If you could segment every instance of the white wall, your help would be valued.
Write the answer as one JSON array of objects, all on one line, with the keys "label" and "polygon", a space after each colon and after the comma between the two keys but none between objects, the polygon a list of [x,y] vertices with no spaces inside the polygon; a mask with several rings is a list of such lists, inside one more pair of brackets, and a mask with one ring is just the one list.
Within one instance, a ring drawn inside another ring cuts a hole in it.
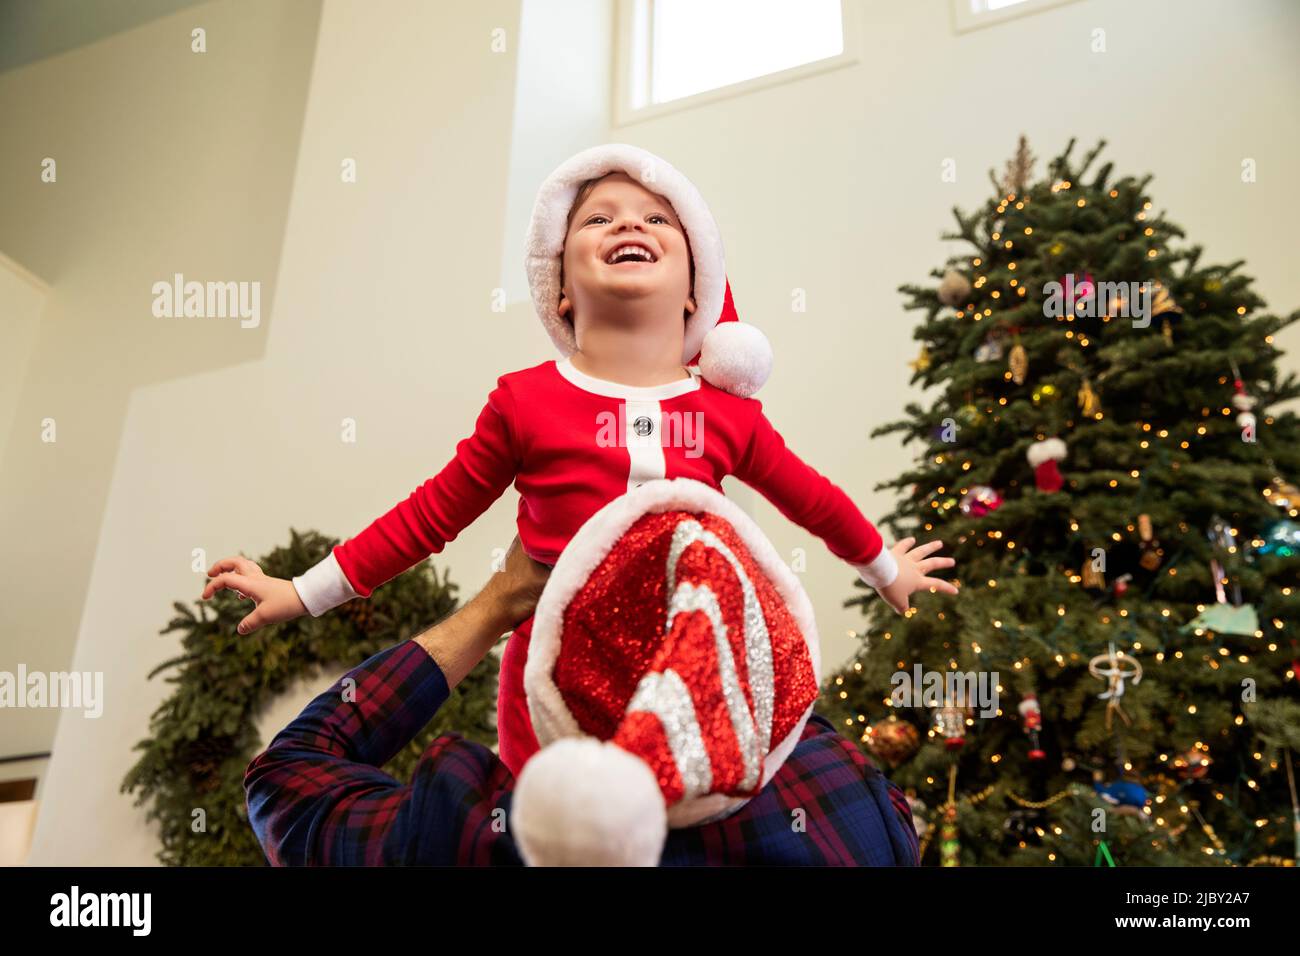
[{"label": "white wall", "polygon": [[[272,306],[319,8],[317,3],[237,1],[201,4],[80,48],[1,73],[0,251],[51,285],[38,325],[6,312],[3,348],[28,361],[5,388],[0,415],[14,424],[0,464],[0,532],[0,579],[13,599],[0,602],[0,670],[66,670],[72,658],[132,388],[255,360],[266,346],[267,328],[232,330],[220,321],[158,319],[152,315],[152,283],[178,272],[200,280],[261,281],[265,311]],[[185,555],[155,553],[142,541],[124,565],[135,569],[130,591],[141,609],[154,604],[141,632],[152,654],[168,651],[156,636],[172,599],[158,600],[172,585],[163,570],[180,564]],[[0,719],[0,756],[50,750],[57,711],[21,709]],[[211,402],[196,399],[181,408],[189,430],[215,415]],[[144,516],[164,515],[175,505],[175,488],[143,503]],[[191,29],[207,30],[207,53],[191,53]],[[153,457],[165,455],[171,436],[156,434]],[[42,420],[54,420],[56,441],[42,442]],[[41,180],[45,158],[55,160],[55,182]],[[193,466],[205,467],[207,454],[197,451]]]},{"label": "white wall", "polygon": [[[15,422],[18,400],[24,385],[38,337],[40,321],[49,293],[49,288],[43,281],[4,255],[0,253],[0,315],[3,319],[4,350],[0,352],[0,471],[4,468],[5,454]],[[26,423],[35,430],[39,423]]]}]

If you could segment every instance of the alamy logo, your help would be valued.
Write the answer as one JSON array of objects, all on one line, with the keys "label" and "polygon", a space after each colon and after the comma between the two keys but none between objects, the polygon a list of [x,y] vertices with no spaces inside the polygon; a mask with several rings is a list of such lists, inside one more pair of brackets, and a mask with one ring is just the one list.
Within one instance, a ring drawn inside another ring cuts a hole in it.
[{"label": "alamy logo", "polygon": [[1153,282],[1094,282],[1090,276],[1078,281],[1072,273],[1066,275],[1063,282],[1052,281],[1044,284],[1044,316],[1058,319],[1070,314],[1080,318],[1090,318],[1106,316],[1132,318],[1134,328],[1146,328],[1150,326]]},{"label": "alamy logo", "polygon": [[260,324],[260,281],[242,281],[212,282],[185,281],[183,274],[175,273],[171,283],[164,281],[155,282],[151,288],[153,295],[152,314],[156,317],[240,318],[240,328],[257,328]]},{"label": "alamy logo", "polygon": [[24,663],[20,664],[17,673],[0,670],[0,708],[44,708],[83,709],[85,717],[98,718],[102,715],[103,695],[103,672],[28,672]]},{"label": "alamy logo", "polygon": [[643,447],[648,444],[657,443],[665,447],[684,447],[686,458],[700,458],[703,453],[704,427],[704,413],[700,411],[688,412],[673,411],[649,413],[645,410],[634,410],[630,421],[627,404],[619,404],[618,413],[603,411],[596,415],[598,447]]},{"label": "alamy logo", "polygon": [[891,675],[891,703],[894,707],[917,708],[923,707],[936,708],[947,706],[973,709],[983,718],[994,718],[999,710],[999,672],[926,671],[920,664],[915,664],[912,672],[900,670]]},{"label": "alamy logo", "polygon": [[135,936],[148,936],[151,930],[151,893],[81,893],[77,885],[73,885],[69,893],[56,893],[51,898],[50,925],[57,927],[131,927]]}]

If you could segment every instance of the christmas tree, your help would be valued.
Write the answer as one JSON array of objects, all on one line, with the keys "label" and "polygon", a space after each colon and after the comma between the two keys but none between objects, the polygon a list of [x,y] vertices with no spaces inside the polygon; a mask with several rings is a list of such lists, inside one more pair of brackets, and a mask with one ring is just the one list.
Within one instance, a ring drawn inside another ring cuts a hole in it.
[{"label": "christmas tree", "polygon": [[829,715],[917,799],[929,865],[1214,865],[1294,862],[1300,847],[1293,762],[1300,737],[1296,637],[1300,621],[1300,494],[1287,478],[1300,474],[1300,419],[1276,406],[1300,395],[1294,374],[1279,378],[1274,336],[1300,316],[1269,316],[1238,263],[1210,266],[1146,193],[1151,176],[1116,178],[1110,162],[1092,169],[1105,143],[1072,161],[1073,141],[1039,179],[1024,139],[983,209],[955,213],[960,254],[934,273],[935,285],[903,285],[908,307],[925,313],[913,381],[938,390],[932,407],[907,404],[907,418],[876,429],[922,447],[916,466],[889,483],[901,500],[883,522],[898,537],[944,541],[961,595],[926,594],[901,618],[871,591],[853,598],[867,618],[858,654],[826,684]]}]

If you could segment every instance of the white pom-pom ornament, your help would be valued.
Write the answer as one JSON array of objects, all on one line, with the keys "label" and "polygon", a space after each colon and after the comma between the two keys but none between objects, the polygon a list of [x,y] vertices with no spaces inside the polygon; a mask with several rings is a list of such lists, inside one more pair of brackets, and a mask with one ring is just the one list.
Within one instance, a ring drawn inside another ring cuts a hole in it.
[{"label": "white pom-pom ornament", "polygon": [[955,307],[963,302],[969,295],[972,290],[971,283],[966,276],[954,269],[949,269],[943,275],[937,293],[940,301],[949,306]]}]

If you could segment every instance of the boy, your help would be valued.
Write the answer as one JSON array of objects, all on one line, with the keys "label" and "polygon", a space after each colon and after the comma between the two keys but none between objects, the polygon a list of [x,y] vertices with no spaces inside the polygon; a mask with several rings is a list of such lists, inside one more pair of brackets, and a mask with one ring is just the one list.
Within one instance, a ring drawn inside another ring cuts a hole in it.
[{"label": "boy", "polygon": [[[735,321],[717,226],[694,185],[666,162],[636,147],[613,143],[577,154],[552,173],[539,191],[529,235],[527,264],[534,305],[551,338],[565,357],[500,377],[469,438],[458,443],[455,459],[403,501],[293,582],[242,573],[239,558],[216,561],[203,597],[231,587],[258,604],[240,625],[240,634],[306,613],[318,615],[374,588],[437,552],[488,508],[513,482],[521,497],[516,525],[528,557],[552,567],[568,540],[603,504],[655,478],[692,478],[721,491],[721,477],[732,474],[759,490],[787,517],[819,536],[899,613],[907,611],[909,595],[930,588],[957,594],[954,584],[928,575],[955,562],[931,556],[943,542],[920,545],[909,537],[889,548],[844,492],[789,451],[752,396],[770,369],[770,351],[758,330]],[[513,632],[502,658],[498,713],[499,756],[516,776],[537,748],[522,684],[532,618]],[[688,420],[702,424],[688,448],[664,440],[665,422]],[[609,421],[622,423],[611,442]]]}]

